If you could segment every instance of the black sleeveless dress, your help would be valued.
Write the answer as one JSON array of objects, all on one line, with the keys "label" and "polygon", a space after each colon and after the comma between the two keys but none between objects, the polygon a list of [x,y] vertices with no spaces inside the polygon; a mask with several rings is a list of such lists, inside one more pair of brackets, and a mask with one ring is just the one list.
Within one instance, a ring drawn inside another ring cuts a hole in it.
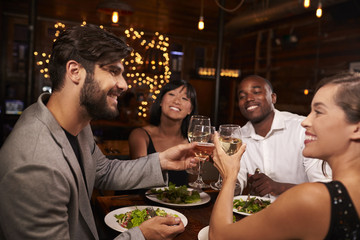
[{"label": "black sleeveless dress", "polygon": [[[185,170],[181,171],[175,171],[169,170],[168,173],[169,178],[169,182],[171,182],[175,184],[177,186],[187,185],[188,183],[188,175],[186,171]],[[149,138],[149,144],[147,149],[147,153],[148,155],[156,152],[154,145],[149,133],[144,129],[143,130],[145,131]]]},{"label": "black sleeveless dress", "polygon": [[353,240],[360,239],[360,221],[359,216],[347,191],[345,187],[341,182],[337,181],[333,181],[328,183],[324,183],[329,191],[331,199],[331,218],[330,227],[327,235],[325,240],[331,240],[329,239],[338,240]]}]

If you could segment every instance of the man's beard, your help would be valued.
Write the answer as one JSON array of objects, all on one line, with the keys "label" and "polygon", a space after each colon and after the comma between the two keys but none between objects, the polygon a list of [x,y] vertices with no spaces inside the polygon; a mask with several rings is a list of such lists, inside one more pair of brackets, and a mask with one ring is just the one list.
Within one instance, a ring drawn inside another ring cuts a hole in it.
[{"label": "man's beard", "polygon": [[94,81],[93,74],[87,73],[86,79],[84,84],[81,90],[80,99],[80,106],[84,106],[89,116],[93,119],[105,119],[109,120],[113,119],[119,115],[118,109],[113,110],[108,106],[107,99],[107,94],[102,91],[99,86],[98,82]]}]

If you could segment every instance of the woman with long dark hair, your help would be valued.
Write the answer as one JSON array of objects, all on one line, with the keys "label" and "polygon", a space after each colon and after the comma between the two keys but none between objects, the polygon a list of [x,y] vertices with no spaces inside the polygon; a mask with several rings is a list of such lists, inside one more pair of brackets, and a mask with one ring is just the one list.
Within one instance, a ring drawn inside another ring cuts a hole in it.
[{"label": "woman with long dark hair", "polygon": [[[152,105],[150,111],[150,124],[141,128],[137,128],[132,131],[129,137],[130,154],[132,159],[135,159],[156,152],[160,152],[179,144],[188,142],[187,137],[187,130],[189,122],[191,116],[197,112],[197,103],[196,92],[191,84],[183,80],[178,80],[174,81],[171,81],[164,86],[161,90],[155,101]],[[169,171],[169,181],[177,185],[187,185],[188,181],[188,176],[186,171]]]}]

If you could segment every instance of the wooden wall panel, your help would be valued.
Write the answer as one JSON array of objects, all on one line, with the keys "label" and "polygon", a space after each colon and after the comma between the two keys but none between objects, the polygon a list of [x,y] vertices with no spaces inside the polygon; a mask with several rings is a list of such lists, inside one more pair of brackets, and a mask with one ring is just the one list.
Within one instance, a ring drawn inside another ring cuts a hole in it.
[{"label": "wooden wall panel", "polygon": [[[308,114],[312,96],[312,92],[308,95],[303,95],[303,90],[307,88],[314,91],[316,84],[321,78],[335,74],[339,72],[348,70],[351,62],[356,62],[360,61],[360,12],[358,17],[347,19],[343,19],[339,21],[330,15],[324,15],[323,19],[314,19],[316,16],[304,16],[292,19],[292,21],[277,22],[268,26],[267,30],[271,29],[273,32],[273,38],[271,49],[270,79],[278,96],[278,101],[276,105],[278,109],[290,111],[304,115]],[[254,73],[257,31],[251,31],[235,37],[231,41],[230,57],[231,68],[240,68],[243,76]],[[283,44],[280,46],[275,43],[276,37],[282,40],[289,34],[297,35],[298,41],[296,44]],[[266,77],[265,59],[260,61],[260,67],[264,68],[259,75]],[[261,44],[260,52],[265,53],[266,47],[265,43],[267,39],[263,38]],[[234,122],[238,119],[240,114],[235,103]]]}]

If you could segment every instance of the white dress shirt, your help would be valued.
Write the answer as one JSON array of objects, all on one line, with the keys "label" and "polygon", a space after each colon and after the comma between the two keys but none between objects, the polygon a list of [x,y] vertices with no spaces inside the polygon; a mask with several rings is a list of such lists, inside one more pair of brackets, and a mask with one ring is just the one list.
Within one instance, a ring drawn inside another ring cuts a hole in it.
[{"label": "white dress shirt", "polygon": [[259,168],[261,173],[263,173],[275,181],[285,183],[298,184],[306,182],[312,182],[319,181],[326,182],[331,180],[331,170],[327,163],[326,169],[327,177],[322,173],[322,161],[317,159],[307,158],[302,155],[302,151],[304,147],[305,130],[300,124],[306,117],[287,112],[281,112],[275,109],[275,116],[270,130],[265,137],[256,134],[253,125],[249,122],[241,128],[243,142],[247,144],[246,150],[242,157],[240,170],[238,176],[242,191],[246,185],[247,179],[247,173],[254,174],[256,168]]}]

